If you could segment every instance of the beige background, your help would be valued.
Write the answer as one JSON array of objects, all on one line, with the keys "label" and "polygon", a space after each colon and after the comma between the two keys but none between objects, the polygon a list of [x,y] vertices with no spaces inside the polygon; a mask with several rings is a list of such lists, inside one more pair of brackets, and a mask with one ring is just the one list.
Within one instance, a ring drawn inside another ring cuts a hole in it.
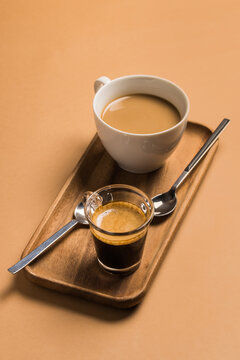
[{"label": "beige background", "polygon": [[[239,103],[239,1],[229,0],[176,1],[106,0],[101,1],[1,0],[0,5],[0,156],[1,163],[0,196],[1,211],[0,355],[3,360],[72,359],[135,359],[170,360],[189,359],[234,360],[240,358],[239,327],[240,323],[239,240],[239,134],[240,130]],[[188,93],[191,104],[190,119],[214,128],[225,116],[233,120],[221,137],[220,145],[211,167],[143,303],[133,311],[115,310],[66,295],[59,294],[32,284],[21,274],[14,277],[7,272],[7,268],[19,259],[20,254],[89,142],[95,132],[91,107],[94,79],[104,74],[112,78],[123,75],[139,73],[158,75],[176,82]]]}]

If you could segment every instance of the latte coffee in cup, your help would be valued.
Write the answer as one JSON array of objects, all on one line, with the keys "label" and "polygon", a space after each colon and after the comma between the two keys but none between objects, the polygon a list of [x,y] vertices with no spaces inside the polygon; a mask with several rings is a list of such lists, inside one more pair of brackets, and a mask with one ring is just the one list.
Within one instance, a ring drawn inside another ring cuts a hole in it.
[{"label": "latte coffee in cup", "polygon": [[176,125],[181,119],[180,113],[175,106],[165,99],[153,95],[145,94],[130,94],[113,100],[104,107],[101,117],[103,121],[114,128],[128,133],[139,134],[146,134],[157,133],[168,129]]},{"label": "latte coffee in cup", "polygon": [[186,127],[189,110],[189,101],[187,96],[179,86],[168,80],[156,76],[146,75],[128,75],[112,80],[104,76],[97,79],[94,84],[94,88],[96,93],[93,102],[94,116],[98,135],[102,143],[106,150],[122,169],[136,173],[146,173],[159,169],[165,162],[168,157],[172,154],[180,140]]}]

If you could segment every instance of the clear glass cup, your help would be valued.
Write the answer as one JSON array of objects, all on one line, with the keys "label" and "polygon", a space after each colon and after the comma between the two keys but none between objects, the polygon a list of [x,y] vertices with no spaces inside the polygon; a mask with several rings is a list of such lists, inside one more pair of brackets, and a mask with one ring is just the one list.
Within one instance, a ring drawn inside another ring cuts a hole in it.
[{"label": "clear glass cup", "polygon": [[[85,203],[85,214],[90,226],[90,230],[92,234],[99,264],[107,271],[112,273],[126,275],[133,272],[139,267],[141,260],[149,224],[153,218],[154,214],[154,206],[152,200],[142,191],[134,187],[120,184],[105,186],[92,193],[87,193]],[[137,211],[143,220],[138,227],[134,228],[129,231],[121,231],[121,225],[131,220],[131,216],[127,216],[123,211],[124,215],[117,213],[117,216],[126,216],[123,218],[118,218],[118,232],[110,231],[103,229],[95,219],[96,215],[101,212],[103,208],[107,211],[112,211],[112,206],[117,203],[123,209],[129,211]]]}]

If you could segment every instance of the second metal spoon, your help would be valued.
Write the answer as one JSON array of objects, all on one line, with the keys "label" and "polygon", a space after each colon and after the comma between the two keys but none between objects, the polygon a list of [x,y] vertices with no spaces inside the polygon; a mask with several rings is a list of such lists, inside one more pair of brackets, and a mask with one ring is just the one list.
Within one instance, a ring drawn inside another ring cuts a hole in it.
[{"label": "second metal spoon", "polygon": [[164,216],[169,214],[174,211],[177,203],[176,191],[179,186],[185,179],[208,151],[213,145],[218,138],[221,133],[230,121],[229,119],[223,119],[223,120],[208,139],[202,147],[187,166],[170,189],[169,191],[155,196],[152,199],[154,206],[154,216]]},{"label": "second metal spoon", "polygon": [[76,207],[74,211],[74,216],[75,218],[73,219],[67,224],[49,238],[42,243],[36,248],[23,258],[14,265],[7,270],[13,274],[14,274],[26,267],[29,264],[44,252],[51,246],[68,233],[75,227],[79,224],[88,225],[88,221],[85,217],[84,211],[84,207],[83,202],[80,202]]}]

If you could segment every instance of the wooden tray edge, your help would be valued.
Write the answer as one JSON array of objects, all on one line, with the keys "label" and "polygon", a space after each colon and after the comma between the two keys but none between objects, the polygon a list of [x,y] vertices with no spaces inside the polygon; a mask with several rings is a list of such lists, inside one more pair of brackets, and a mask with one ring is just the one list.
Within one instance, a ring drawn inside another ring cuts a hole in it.
[{"label": "wooden tray edge", "polygon": [[26,278],[30,280],[31,282],[49,289],[52,290],[58,291],[58,292],[72,295],[80,297],[86,300],[90,300],[96,303],[98,303],[116,308],[126,309],[133,307],[139,304],[143,299],[147,292],[148,288],[142,290],[128,297],[115,297],[106,295],[99,292],[99,294],[89,289],[82,289],[75,285],[71,284],[71,287],[69,287],[69,284],[63,281],[57,280],[52,281],[44,277],[40,277],[30,270],[32,268],[26,269],[25,267],[24,271]]},{"label": "wooden tray edge", "polygon": [[[145,286],[136,293],[131,296],[122,298],[109,296],[105,294],[99,293],[100,297],[89,289],[81,289],[71,283],[71,287],[65,282],[56,280],[52,281],[46,278],[38,276],[37,274],[33,272],[30,264],[25,268],[24,272],[27,278],[34,283],[41,286],[64,293],[83,297],[88,300],[118,308],[129,308],[138,304],[142,301],[146,294],[159,269],[160,266],[164,259],[183,220],[185,215],[191,204],[195,195],[203,180],[211,164],[219,144],[219,139],[208,152],[204,158],[208,157],[208,161],[207,166],[203,169],[201,169],[200,176],[200,180],[196,186],[196,191],[191,193],[188,201],[188,205],[184,212],[180,216],[180,220],[173,232],[170,232],[170,241],[166,241],[167,246],[164,247],[163,255],[161,261],[157,261],[157,256],[151,267],[147,276],[148,280],[145,282]],[[66,190],[79,167],[89,152],[92,145],[97,140],[97,134],[95,134],[85,151],[64,184],[53,203],[48,210],[42,220],[33,234],[23,252],[21,257],[24,257],[28,252],[50,215],[58,203],[58,200]],[[211,132],[213,131],[207,126],[200,123],[190,121],[195,125],[202,127]]]}]

